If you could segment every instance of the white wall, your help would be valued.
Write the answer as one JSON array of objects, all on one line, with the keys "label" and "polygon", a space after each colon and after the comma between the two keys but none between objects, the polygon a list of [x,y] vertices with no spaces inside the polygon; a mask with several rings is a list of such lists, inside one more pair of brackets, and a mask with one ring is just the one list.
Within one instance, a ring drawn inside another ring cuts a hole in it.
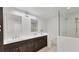
[{"label": "white wall", "polygon": [[57,16],[53,17],[53,18],[48,20],[47,27],[48,38],[49,42],[48,40],[49,46],[50,48],[51,44],[51,43],[56,44],[56,39],[58,35],[58,16]]},{"label": "white wall", "polygon": [[38,19],[38,31],[39,33],[42,28],[43,32],[47,32],[47,19],[39,18]]}]

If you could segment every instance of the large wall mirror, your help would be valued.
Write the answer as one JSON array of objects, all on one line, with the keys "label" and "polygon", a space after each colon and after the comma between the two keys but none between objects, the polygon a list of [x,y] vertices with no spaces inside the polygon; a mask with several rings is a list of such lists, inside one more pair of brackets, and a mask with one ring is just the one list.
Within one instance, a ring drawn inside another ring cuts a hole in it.
[{"label": "large wall mirror", "polygon": [[8,14],[7,12],[6,17],[6,27],[7,37],[10,37],[14,39],[21,36],[22,28],[22,17],[17,15],[12,14]]},{"label": "large wall mirror", "polygon": [[37,19],[31,19],[31,32],[38,32],[38,23]]}]

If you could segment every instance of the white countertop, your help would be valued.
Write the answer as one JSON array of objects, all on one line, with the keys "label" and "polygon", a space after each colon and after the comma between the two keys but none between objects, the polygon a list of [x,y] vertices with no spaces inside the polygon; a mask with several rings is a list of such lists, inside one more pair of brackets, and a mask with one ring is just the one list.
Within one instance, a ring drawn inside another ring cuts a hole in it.
[{"label": "white countertop", "polygon": [[28,35],[24,36],[14,39],[4,39],[4,44],[8,44],[21,41],[26,40],[27,40],[38,37],[49,35],[46,33],[42,33],[42,34],[30,35],[26,36]]}]

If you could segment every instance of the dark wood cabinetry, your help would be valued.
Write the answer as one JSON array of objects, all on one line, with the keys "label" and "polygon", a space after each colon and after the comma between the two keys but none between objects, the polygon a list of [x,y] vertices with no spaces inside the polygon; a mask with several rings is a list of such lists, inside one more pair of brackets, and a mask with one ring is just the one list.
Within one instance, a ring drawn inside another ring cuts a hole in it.
[{"label": "dark wood cabinetry", "polygon": [[3,9],[4,8],[0,7],[0,50],[2,53],[3,49]]},{"label": "dark wood cabinetry", "polygon": [[3,40],[3,9],[4,8],[0,7],[0,46],[2,44]]},{"label": "dark wood cabinetry", "polygon": [[47,46],[47,36],[43,36],[41,37],[35,38],[22,41],[18,42],[5,45],[4,46],[4,51],[7,52],[35,52],[46,46]]}]

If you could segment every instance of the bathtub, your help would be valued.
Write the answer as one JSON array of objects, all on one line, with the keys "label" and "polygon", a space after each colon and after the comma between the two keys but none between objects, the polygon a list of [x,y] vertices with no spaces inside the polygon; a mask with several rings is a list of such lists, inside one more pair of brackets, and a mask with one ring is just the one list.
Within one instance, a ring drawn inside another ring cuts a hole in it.
[{"label": "bathtub", "polygon": [[79,52],[79,38],[68,37],[64,36],[58,36],[57,39],[57,51],[60,52]]}]

